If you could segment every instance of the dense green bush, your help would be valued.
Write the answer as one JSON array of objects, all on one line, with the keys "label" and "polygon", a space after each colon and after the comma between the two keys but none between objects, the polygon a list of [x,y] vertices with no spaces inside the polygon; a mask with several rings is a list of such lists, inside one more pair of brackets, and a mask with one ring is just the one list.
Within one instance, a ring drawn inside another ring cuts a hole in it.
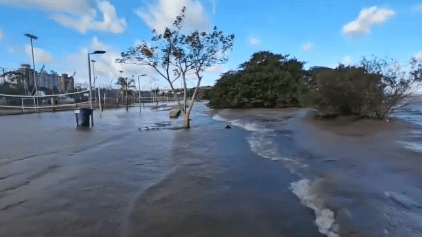
[{"label": "dense green bush", "polygon": [[323,67],[312,67],[308,70],[302,69],[305,63],[294,59],[290,59],[286,56],[265,51],[253,54],[250,60],[240,65],[238,70],[224,73],[211,90],[206,92],[210,100],[210,106],[216,108],[242,108],[265,107],[280,107],[303,106],[314,107],[322,116],[353,115],[382,119],[387,118],[399,101],[409,95],[412,87],[422,81],[422,63],[413,58],[407,66],[406,70],[402,70],[403,66],[394,60],[390,61],[376,58],[368,60],[364,57],[359,66],[348,67],[341,65],[334,69]]},{"label": "dense green bush", "polygon": [[320,112],[325,115],[346,115],[377,116],[379,117],[382,104],[382,91],[379,87],[380,83],[380,78],[378,75],[366,73],[363,68],[349,67],[339,67],[333,70],[319,70],[313,73],[312,76],[316,86],[308,95],[306,101],[306,105],[315,107]]},{"label": "dense green bush", "polygon": [[412,57],[407,70],[401,70],[404,66],[393,60],[389,61],[376,58],[369,60],[363,58],[360,67],[345,67],[341,65],[337,68],[332,70],[324,69],[311,71],[310,80],[310,92],[305,101],[305,105],[315,107],[321,115],[349,115],[353,114],[368,117],[383,119],[387,118],[398,102],[410,94],[412,86],[422,82],[422,64]]},{"label": "dense green bush", "polygon": [[253,54],[250,60],[240,65],[239,71],[230,71],[223,74],[212,89],[208,94],[210,98],[210,105],[215,108],[242,108],[265,107],[282,107],[301,106],[302,99],[307,91],[304,81],[303,63],[295,59],[288,59],[288,55],[274,54],[268,51],[264,51]]}]

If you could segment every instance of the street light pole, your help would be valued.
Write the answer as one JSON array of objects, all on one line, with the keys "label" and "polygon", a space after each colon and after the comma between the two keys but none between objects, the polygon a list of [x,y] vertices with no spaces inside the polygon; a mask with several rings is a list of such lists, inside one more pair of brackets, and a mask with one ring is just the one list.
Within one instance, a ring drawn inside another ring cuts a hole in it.
[{"label": "street light pole", "polygon": [[138,74],[138,93],[139,91],[138,100],[140,108],[140,109],[140,113],[142,109],[141,108],[142,108],[141,103],[141,99],[140,84],[140,77]]},{"label": "street light pole", "polygon": [[92,126],[94,126],[93,115],[92,109],[93,109],[92,92],[91,74],[91,70],[90,63],[91,65],[90,56],[92,54],[103,54],[107,52],[103,51],[95,51],[92,53],[88,53],[88,61],[89,77],[89,82],[90,98],[90,106],[92,114],[91,115],[91,122]]},{"label": "street light pole", "polygon": [[[36,80],[35,63],[34,59],[33,42],[34,38],[36,41],[38,38],[39,37],[29,34],[23,34],[26,36],[29,38],[30,38],[31,46],[32,55],[33,67],[33,77],[35,89],[36,93],[37,91],[37,84],[38,84]],[[37,108],[38,106],[38,99],[37,97],[36,104],[37,102]],[[28,90],[29,92],[29,88],[28,86]]]},{"label": "street light pole", "polygon": [[153,89],[151,81],[150,82],[150,88],[151,94],[150,92],[151,95],[151,99],[153,104],[155,102],[153,94]]},{"label": "street light pole", "polygon": [[88,60],[89,76],[89,82],[90,98],[90,107],[92,111],[93,108],[92,94],[92,90],[91,75],[90,59],[90,54],[92,53],[88,53]]},{"label": "street light pole", "polygon": [[139,99],[140,111],[141,113],[141,98],[140,83],[140,77],[142,76],[146,76],[146,74],[141,74],[143,75],[138,75],[138,79],[139,91]]},{"label": "street light pole", "polygon": [[[100,84],[99,84],[97,89],[98,91],[98,102],[99,108],[101,111],[101,106],[100,99],[101,101],[100,90]],[[95,87],[96,78],[97,80],[95,73],[95,62],[96,62],[95,60],[91,60],[91,61],[93,65],[93,71],[94,81],[94,85]]]}]

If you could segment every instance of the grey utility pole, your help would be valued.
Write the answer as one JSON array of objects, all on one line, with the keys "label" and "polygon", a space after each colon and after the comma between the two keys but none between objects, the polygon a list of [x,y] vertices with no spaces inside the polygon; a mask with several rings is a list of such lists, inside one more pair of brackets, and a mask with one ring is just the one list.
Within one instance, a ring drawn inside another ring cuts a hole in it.
[{"label": "grey utility pole", "polygon": [[[95,51],[92,53],[88,53],[88,61],[89,77],[89,81],[90,97],[90,106],[91,110],[93,109],[92,92],[91,74],[91,68],[90,63],[91,65],[90,56],[92,54],[103,54],[107,52],[103,51]],[[93,115],[93,111],[91,117],[91,122],[92,126],[94,126]]]},{"label": "grey utility pole", "polygon": [[[94,83],[93,83],[95,87],[95,83],[97,78],[95,74],[95,62],[98,62],[94,60],[91,60],[93,67],[93,73],[94,79]],[[100,102],[101,98],[100,93],[100,84],[98,84],[98,89],[97,87],[98,93],[98,102],[99,108],[101,111],[101,104]]]},{"label": "grey utility pole", "polygon": [[140,77],[142,76],[146,76],[146,74],[141,74],[143,75],[139,75],[138,78],[139,92],[139,96],[138,100],[139,98],[140,111],[141,113],[141,96],[140,81]]},{"label": "grey utility pole", "polygon": [[[26,36],[29,38],[30,38],[32,54],[33,68],[33,77],[35,89],[36,93],[37,91],[37,83],[38,85],[36,78],[35,66],[34,57],[33,44],[33,40],[37,40],[38,38],[39,37],[29,34],[23,34]],[[36,107],[38,107],[38,98],[37,96],[36,103]],[[28,90],[29,92],[29,88],[28,86]]]}]

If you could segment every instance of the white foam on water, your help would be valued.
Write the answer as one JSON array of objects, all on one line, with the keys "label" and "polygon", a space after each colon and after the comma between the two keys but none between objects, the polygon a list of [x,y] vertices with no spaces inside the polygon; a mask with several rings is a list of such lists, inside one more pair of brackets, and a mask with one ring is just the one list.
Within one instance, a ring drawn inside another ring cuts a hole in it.
[{"label": "white foam on water", "polygon": [[270,159],[273,160],[279,160],[288,162],[292,164],[301,165],[302,165],[300,162],[294,159],[287,158],[281,155],[281,151],[278,148],[278,147],[270,137],[272,137],[270,133],[264,132],[254,132],[251,136],[247,137],[247,140],[250,145],[252,151],[264,158]]},{"label": "white foam on water", "polygon": [[281,160],[286,159],[290,160],[290,159],[282,157],[277,147],[271,139],[264,137],[267,135],[264,133],[260,133],[256,132],[251,135],[251,136],[246,139],[249,143],[252,151],[264,158],[265,158],[273,160]]},{"label": "white foam on water", "polygon": [[335,222],[334,216],[334,212],[327,208],[324,208],[324,200],[318,193],[315,187],[318,181],[313,182],[308,179],[304,179],[293,183],[291,185],[292,192],[300,199],[302,204],[314,210],[316,217],[315,223],[317,224],[319,232],[323,233],[330,237],[340,237],[337,233],[339,226],[338,224],[334,224]]},{"label": "white foam on water", "polygon": [[256,122],[247,122],[240,120],[234,120],[230,122],[232,125],[243,128],[248,131],[257,132],[269,132],[274,131],[274,130],[266,128],[265,126]]},{"label": "white foam on water", "polygon": [[403,142],[399,141],[398,143],[402,144],[404,148],[412,150],[416,152],[422,153],[422,143],[412,142]]},{"label": "white foam on water", "polygon": [[[275,129],[270,129],[257,122],[244,121],[239,119],[233,120],[226,119],[218,114],[213,116],[213,120],[228,122],[234,126],[240,127],[248,131],[254,132],[247,138],[248,142],[252,151],[264,158],[272,160],[278,160],[282,162],[284,166],[288,168],[290,172],[299,176],[303,177],[299,170],[309,167],[298,160],[300,158],[293,159],[287,158],[282,156],[278,146],[273,140],[272,137],[277,136],[272,133]],[[320,232],[330,237],[340,237],[337,233],[339,228],[338,224],[335,225],[334,212],[324,207],[324,199],[318,195],[311,181],[307,179],[303,179],[299,181],[291,184],[293,193],[300,199],[302,204],[314,210],[316,214],[315,222]]]},{"label": "white foam on water", "polygon": [[217,121],[227,122],[234,126],[240,127],[248,131],[257,132],[261,132],[268,131],[266,132],[274,131],[273,129],[269,129],[265,127],[266,126],[258,123],[259,122],[254,122],[244,121],[240,119],[236,119],[232,120],[225,118],[218,114],[217,114],[212,117],[212,118]]},{"label": "white foam on water", "polygon": [[222,117],[218,114],[215,114],[212,118],[215,120],[219,121],[223,121],[228,122],[229,120]]}]

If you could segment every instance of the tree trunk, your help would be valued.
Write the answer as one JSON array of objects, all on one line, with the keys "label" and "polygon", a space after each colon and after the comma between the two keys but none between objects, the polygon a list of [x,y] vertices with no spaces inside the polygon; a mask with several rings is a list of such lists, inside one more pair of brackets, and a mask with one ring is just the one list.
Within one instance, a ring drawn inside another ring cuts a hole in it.
[{"label": "tree trunk", "polygon": [[128,92],[126,87],[126,111],[128,111]]},{"label": "tree trunk", "polygon": [[184,127],[185,128],[190,128],[190,115],[186,113],[183,113]]}]

